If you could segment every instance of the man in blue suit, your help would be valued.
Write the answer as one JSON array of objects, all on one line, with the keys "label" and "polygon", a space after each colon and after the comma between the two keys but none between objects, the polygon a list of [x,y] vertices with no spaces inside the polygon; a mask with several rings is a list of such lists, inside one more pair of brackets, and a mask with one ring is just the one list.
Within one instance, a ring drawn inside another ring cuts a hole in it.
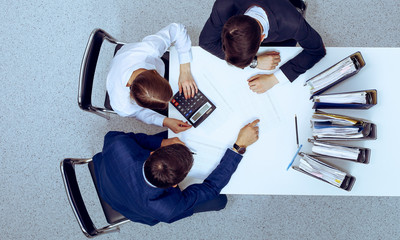
[{"label": "man in blue suit", "polygon": [[274,70],[280,61],[280,56],[278,52],[268,52],[256,55],[260,45],[279,46],[295,46],[297,42],[303,49],[298,55],[281,66],[280,69],[272,74],[258,74],[248,79],[249,88],[256,93],[262,93],[268,90],[278,83],[292,82],[301,74],[305,72],[312,67],[326,54],[324,45],[320,36],[306,21],[296,7],[304,9],[304,4],[302,0],[216,0],[211,13],[200,35],[199,41],[199,45],[207,51],[220,58],[237,67],[243,68],[248,66],[265,70]]},{"label": "man in blue suit", "polygon": [[246,148],[258,139],[258,119],[241,128],[233,148],[228,149],[218,165],[202,184],[196,184],[189,186],[182,191],[176,186],[186,177],[193,164],[192,152],[177,138],[165,139],[166,133],[152,135],[117,132],[109,132],[105,137],[103,152],[96,154],[93,158],[98,189],[101,196],[111,207],[132,221],[152,225],[162,222],[170,223],[191,215],[195,212],[219,210],[225,207],[227,200],[225,195],[219,195],[222,188],[226,186],[241,160]]}]

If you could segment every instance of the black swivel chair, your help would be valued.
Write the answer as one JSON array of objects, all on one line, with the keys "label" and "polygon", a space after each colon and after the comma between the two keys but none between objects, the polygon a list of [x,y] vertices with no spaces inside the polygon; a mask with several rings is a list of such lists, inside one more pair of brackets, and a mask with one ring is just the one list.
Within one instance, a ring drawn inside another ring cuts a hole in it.
[{"label": "black swivel chair", "polygon": [[[109,34],[103,30],[98,28],[93,30],[89,38],[84,55],[82,60],[80,72],[78,95],[78,104],[81,109],[96,114],[110,120],[108,113],[115,113],[112,108],[110,104],[108,93],[106,92],[105,96],[104,107],[99,107],[93,106],[91,101],[94,77],[97,63],[101,47],[105,39],[111,44],[115,44],[115,48],[114,55],[125,43],[118,41]],[[168,81],[169,72],[169,50],[161,57],[165,65],[165,77]]]},{"label": "black swivel chair", "polygon": [[90,112],[94,113],[107,119],[109,119],[108,113],[115,113],[112,109],[109,103],[108,95],[106,92],[105,102],[104,107],[99,107],[93,106],[91,101],[93,85],[94,77],[97,63],[101,47],[105,39],[112,44],[116,45],[116,52],[124,43],[118,41],[105,31],[101,29],[94,29],[91,34],[88,41],[81,65],[79,81],[78,98],[78,104],[81,109]]},{"label": "black swivel chair", "polygon": [[106,233],[115,231],[119,231],[119,226],[130,221],[122,215],[113,209],[98,195],[105,217],[109,225],[100,228],[96,228],[88,212],[82,197],[79,186],[77,180],[75,170],[75,165],[88,165],[89,170],[98,194],[96,180],[93,163],[91,158],[87,159],[79,159],[67,158],[61,161],[60,168],[65,188],[71,207],[83,233],[89,238]]}]

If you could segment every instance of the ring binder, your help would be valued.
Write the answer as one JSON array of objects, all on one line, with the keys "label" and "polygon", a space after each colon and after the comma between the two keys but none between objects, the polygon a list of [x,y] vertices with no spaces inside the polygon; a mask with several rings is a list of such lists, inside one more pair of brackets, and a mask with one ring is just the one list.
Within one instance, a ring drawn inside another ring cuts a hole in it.
[{"label": "ring binder", "polygon": [[316,110],[311,119],[313,131],[313,135],[314,139],[319,140],[358,140],[362,139],[369,140],[374,140],[377,138],[377,134],[376,125],[365,120],[337,114],[331,114],[318,110]]},{"label": "ring binder", "polygon": [[313,139],[308,139],[308,143],[309,142],[313,144],[312,151],[316,156],[328,160],[335,159],[342,160],[346,160],[360,163],[364,164],[368,164],[370,161],[370,157],[371,151],[369,148],[353,147],[341,145],[336,144],[325,141],[321,142]]},{"label": "ring binder", "polygon": [[330,88],[347,79],[356,74],[365,66],[365,62],[360,51],[359,51],[345,58],[334,65],[330,67],[324,71],[309,79],[305,83],[305,85],[309,85],[311,88],[310,92],[311,94],[310,100],[316,95],[318,95],[324,92]]},{"label": "ring binder", "polygon": [[308,160],[300,159],[313,164],[310,168],[302,168],[301,165],[297,166],[292,166],[293,169],[310,176],[320,180],[347,191],[351,191],[354,185],[356,178],[343,171],[342,171],[335,167],[324,162],[317,158],[302,152],[298,154],[303,158]]},{"label": "ring binder", "polygon": [[[347,92],[340,93],[326,94],[317,95],[313,96],[312,101],[314,102],[313,109],[368,109],[377,104],[377,90],[373,89],[371,90],[367,90]],[[362,104],[360,100],[365,100]],[[355,102],[359,100],[360,102]]]}]

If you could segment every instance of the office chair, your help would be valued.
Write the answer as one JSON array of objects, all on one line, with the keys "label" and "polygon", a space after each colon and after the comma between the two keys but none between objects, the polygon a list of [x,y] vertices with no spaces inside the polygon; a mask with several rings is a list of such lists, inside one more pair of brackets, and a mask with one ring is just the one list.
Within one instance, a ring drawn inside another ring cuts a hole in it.
[{"label": "office chair", "polygon": [[[81,109],[96,114],[109,120],[110,118],[108,113],[115,113],[111,107],[108,93],[106,92],[104,107],[99,107],[93,106],[91,101],[94,77],[97,63],[100,51],[104,40],[116,45],[115,48],[114,55],[125,43],[118,41],[105,31],[98,28],[94,29],[90,35],[86,48],[82,61],[81,65],[79,81],[78,98],[78,104]],[[169,50],[161,58],[165,65],[165,73],[164,77],[168,80],[169,72]]]},{"label": "office chair", "polygon": [[[75,216],[83,233],[89,238],[97,236],[106,233],[110,232],[119,231],[119,226],[130,221],[122,215],[116,211],[111,208],[99,195],[96,182],[97,182],[94,171],[94,165],[91,158],[85,159],[81,159],[67,158],[62,160],[60,164],[60,168],[66,192],[71,206]],[[100,228],[96,228],[88,212],[82,197],[79,186],[77,180],[75,170],[75,165],[88,165],[89,170],[99,198],[104,214],[109,225]]]},{"label": "office chair", "polygon": [[81,65],[79,81],[78,96],[78,104],[81,109],[90,112],[94,113],[107,119],[111,118],[105,113],[115,113],[110,106],[109,101],[108,95],[106,92],[105,102],[104,107],[99,107],[93,106],[91,101],[93,85],[94,77],[97,63],[101,47],[105,39],[112,44],[116,45],[116,52],[124,43],[118,41],[105,31],[101,29],[94,29],[90,35],[83,57]]}]

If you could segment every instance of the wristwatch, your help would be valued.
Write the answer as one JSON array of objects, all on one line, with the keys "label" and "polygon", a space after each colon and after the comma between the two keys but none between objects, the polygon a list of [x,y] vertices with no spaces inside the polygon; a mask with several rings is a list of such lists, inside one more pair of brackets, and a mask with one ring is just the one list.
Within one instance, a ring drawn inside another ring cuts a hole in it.
[{"label": "wristwatch", "polygon": [[246,147],[241,147],[239,146],[235,143],[234,142],[233,148],[240,154],[244,154],[246,151]]},{"label": "wristwatch", "polygon": [[258,64],[257,57],[256,55],[252,61],[249,66],[251,67],[249,68],[256,68]]}]

